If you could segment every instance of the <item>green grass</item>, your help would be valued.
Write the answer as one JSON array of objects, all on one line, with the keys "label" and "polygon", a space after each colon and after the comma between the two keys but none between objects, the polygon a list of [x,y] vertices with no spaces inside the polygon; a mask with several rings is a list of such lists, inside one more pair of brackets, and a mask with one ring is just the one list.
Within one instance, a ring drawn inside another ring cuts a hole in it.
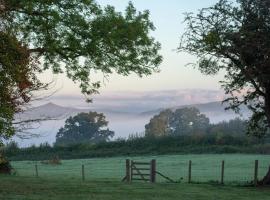
[{"label": "green grass", "polygon": [[[62,161],[62,165],[54,166],[41,164],[40,162],[25,161],[11,162],[16,171],[16,176],[0,176],[0,199],[7,200],[67,200],[79,199],[94,200],[142,200],[191,200],[228,200],[232,199],[243,200],[265,200],[269,199],[270,193],[270,188],[259,188],[239,186],[252,180],[254,175],[254,161],[259,159],[259,176],[260,178],[265,174],[270,163],[270,156],[264,155],[246,155],[236,154],[230,155],[183,155],[151,156],[137,157],[129,158],[138,161],[149,161],[152,159],[157,159],[157,170],[177,181],[182,177],[181,183],[170,184],[159,178],[157,184],[143,183],[137,183],[127,184],[120,181],[123,177],[125,173],[125,157],[72,160],[66,160]],[[188,160],[192,160],[192,180],[195,182],[212,182],[215,184],[187,184]],[[222,160],[225,160],[225,187],[214,182],[220,180],[220,168]],[[81,165],[85,165],[86,182],[81,180]],[[39,177],[35,177],[35,164],[38,164]]]},{"label": "green grass", "polygon": [[0,199],[4,200],[79,200],[140,200],[209,200],[235,200],[233,199],[242,200],[265,200],[269,199],[270,193],[270,188],[263,188],[228,186],[218,186],[203,184],[153,184],[139,183],[127,184],[119,182],[103,181],[89,181],[83,182],[79,180],[65,181],[58,179],[53,180],[41,178],[31,178],[12,176],[0,176]]},{"label": "green grass", "polygon": [[[259,178],[262,178],[265,174],[270,163],[270,155],[254,155],[234,154],[230,155],[226,154],[222,155],[205,155],[173,155],[151,156],[136,157],[130,158],[139,161],[149,161],[152,159],[157,159],[157,171],[158,171],[171,178],[176,181],[187,182],[188,166],[188,161],[192,159],[192,181],[197,182],[214,182],[220,180],[220,175],[221,161],[225,159],[225,183],[245,184],[253,180],[254,174],[254,161],[259,159]],[[17,176],[24,177],[31,177],[35,176],[35,169],[34,165],[38,164],[39,177],[52,180],[81,180],[81,165],[85,164],[85,170],[86,180],[91,181],[112,181],[119,182],[124,177],[125,171],[125,159],[128,157],[117,157],[115,158],[100,158],[90,159],[68,160],[61,161],[63,165],[55,166],[40,164],[40,162],[26,161],[11,162],[16,171]],[[158,182],[163,182],[166,181],[158,177]]]}]

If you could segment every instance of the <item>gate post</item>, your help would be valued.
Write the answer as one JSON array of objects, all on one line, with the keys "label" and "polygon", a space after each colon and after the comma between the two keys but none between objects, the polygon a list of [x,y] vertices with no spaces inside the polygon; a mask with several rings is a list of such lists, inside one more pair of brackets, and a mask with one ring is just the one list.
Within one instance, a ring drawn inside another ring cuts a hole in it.
[{"label": "gate post", "polygon": [[221,183],[223,186],[224,182],[224,172],[225,162],[223,159],[221,166]]},{"label": "gate post", "polygon": [[85,174],[84,165],[82,165],[82,173],[81,171],[82,175],[82,181],[85,181]]},{"label": "gate post", "polygon": [[126,159],[126,180],[128,183],[131,182],[131,171],[130,168],[131,170],[130,161],[129,159]]},{"label": "gate post", "polygon": [[259,165],[258,160],[255,160],[255,164],[254,173],[254,186],[257,186],[258,182],[258,163]]},{"label": "gate post", "polygon": [[188,169],[188,183],[191,183],[191,174],[192,166],[192,162],[190,159]]},{"label": "gate post", "polygon": [[155,183],[156,181],[156,161],[154,158],[152,161],[151,159],[150,170],[150,181],[151,183]]},{"label": "gate post", "polygon": [[39,176],[38,171],[38,166],[39,165],[35,164],[35,176],[38,177]]}]

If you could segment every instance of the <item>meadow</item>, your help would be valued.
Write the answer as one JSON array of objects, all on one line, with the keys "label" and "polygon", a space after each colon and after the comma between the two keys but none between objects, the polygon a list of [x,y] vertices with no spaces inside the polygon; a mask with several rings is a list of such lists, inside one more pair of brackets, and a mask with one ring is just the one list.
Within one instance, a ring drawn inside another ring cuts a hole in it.
[{"label": "meadow", "polygon": [[[225,184],[245,185],[251,183],[254,177],[254,170],[255,160],[259,160],[259,179],[261,179],[267,172],[270,162],[270,155],[257,155],[235,154],[203,154],[199,155],[171,155],[149,156],[127,157],[99,158],[70,160],[62,160],[62,165],[50,165],[42,164],[38,161],[15,161],[11,163],[15,170],[15,176],[22,177],[32,177],[36,176],[36,172],[35,165],[37,165],[38,171],[38,177],[49,180],[53,179],[70,180],[78,180],[82,179],[81,172],[82,165],[84,165],[85,171],[85,179],[88,181],[107,181],[120,182],[125,175],[125,159],[129,158],[136,161],[149,161],[152,159],[156,159],[157,165],[157,170],[177,182],[187,183],[188,174],[188,163],[190,159],[192,162],[192,182],[199,183],[203,183],[210,182],[217,183],[220,181],[221,171],[221,163],[223,159],[225,162],[225,167],[224,178]],[[160,177],[156,177],[158,182],[166,182],[166,180]]]},{"label": "meadow", "polygon": [[[121,200],[136,200],[140,199],[151,200],[173,200],[177,199],[184,200],[214,200],[218,199],[223,200],[233,199],[242,200],[264,200],[269,199],[270,193],[270,187],[256,188],[250,184],[254,176],[254,166],[255,160],[259,160],[259,178],[263,177],[267,170],[270,162],[270,155],[221,154],[219,155],[201,154],[203,155],[173,155],[130,157],[128,158],[138,161],[149,161],[156,158],[157,164],[157,170],[165,175],[178,182],[176,183],[169,183],[165,180],[159,177],[156,184],[133,182],[129,184],[121,181],[125,174],[125,161],[128,157],[101,158],[70,160],[62,160],[62,165],[53,165],[43,164],[39,161],[15,161],[11,163],[15,170],[15,174],[10,176],[4,175],[0,175],[0,200],[39,200],[43,199],[50,200],[73,200],[77,199],[88,200],[112,200],[116,199]],[[225,161],[225,185],[219,184],[221,164],[222,159]],[[188,160],[192,160],[192,184],[187,184],[188,168]],[[85,181],[82,180],[81,169],[82,164],[85,166]],[[38,172],[38,177],[36,177],[36,170],[35,166],[37,166]]]},{"label": "meadow", "polygon": [[4,176],[0,176],[0,199],[4,200],[79,200],[140,200],[191,200],[230,200],[234,199],[241,200],[265,200],[269,199],[270,193],[270,188],[241,187],[237,186],[224,186],[204,184],[175,184],[161,183],[157,184],[143,183],[134,183],[130,184],[110,181],[87,181],[83,182],[79,180],[67,181],[63,181],[63,179],[55,179],[54,181],[42,178],[10,177]]}]

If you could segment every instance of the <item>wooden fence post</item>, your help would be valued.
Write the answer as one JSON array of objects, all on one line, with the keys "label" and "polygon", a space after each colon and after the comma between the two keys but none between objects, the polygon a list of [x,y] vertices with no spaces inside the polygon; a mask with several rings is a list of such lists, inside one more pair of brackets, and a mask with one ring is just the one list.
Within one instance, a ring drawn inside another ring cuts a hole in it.
[{"label": "wooden fence post", "polygon": [[258,160],[255,160],[255,164],[254,173],[254,186],[257,186],[258,180]]},{"label": "wooden fence post", "polygon": [[82,165],[82,180],[85,181],[85,174],[84,165]]},{"label": "wooden fence post", "polygon": [[131,182],[131,171],[130,160],[128,159],[126,159],[126,180],[128,183]]},{"label": "wooden fence post", "polygon": [[35,174],[37,178],[39,176],[38,171],[38,167],[36,163],[35,168]]},{"label": "wooden fence post", "polygon": [[223,159],[221,167],[221,183],[223,186],[224,182],[224,172],[225,162]]},{"label": "wooden fence post", "polygon": [[191,183],[191,170],[192,162],[190,159],[189,163],[188,172],[188,183]]},{"label": "wooden fence post", "polygon": [[134,166],[134,162],[135,161],[131,160],[130,165],[130,177],[131,183],[133,180],[133,174]]},{"label": "wooden fence post", "polygon": [[151,161],[150,176],[150,181],[151,183],[155,183],[156,181],[156,160],[154,159],[152,160]]}]

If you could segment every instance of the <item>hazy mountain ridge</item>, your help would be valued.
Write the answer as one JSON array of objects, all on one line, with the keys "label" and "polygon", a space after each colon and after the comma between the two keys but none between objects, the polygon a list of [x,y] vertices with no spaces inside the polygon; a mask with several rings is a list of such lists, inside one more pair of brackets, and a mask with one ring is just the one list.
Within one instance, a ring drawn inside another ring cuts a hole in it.
[{"label": "hazy mountain ridge", "polygon": [[52,103],[48,103],[43,105],[31,108],[23,112],[16,115],[15,119],[27,120],[32,119],[60,119],[75,115],[82,112],[89,112],[91,111],[96,112],[100,112],[108,115],[119,116],[133,115],[134,114],[130,112],[120,111],[116,111],[112,109],[106,109],[106,108],[102,110],[100,109],[96,109],[90,108],[86,109],[70,107],[62,106]]},{"label": "hazy mountain ridge", "polygon": [[[94,108],[85,109],[70,107],[59,106],[59,105],[52,103],[45,104],[40,106],[29,109],[19,115],[21,119],[50,118],[60,118],[74,115],[81,112],[87,112],[92,111],[101,112],[106,115],[115,116],[113,117],[119,116],[119,117],[123,116],[144,117],[150,117],[160,113],[163,110],[168,109],[175,110],[180,108],[189,107],[195,107],[199,109],[202,113],[207,115],[210,119],[214,117],[221,116],[221,115],[225,117],[223,120],[226,120],[226,115],[231,116],[237,117],[238,116],[234,111],[230,110],[224,110],[228,106],[219,102],[210,102],[208,103],[198,104],[184,105],[166,108],[161,108],[154,110],[147,111],[139,113],[134,112],[122,111],[116,110],[112,108],[104,108],[103,110],[99,109],[92,109]],[[244,117],[250,116],[250,111],[245,107],[241,107],[241,112]]]},{"label": "hazy mountain ridge", "polygon": [[48,103],[40,106],[31,108],[27,110],[16,115],[15,119],[29,120],[30,119],[46,119],[50,118],[55,119],[61,118],[66,116],[70,116],[78,112],[81,112],[80,109],[72,108],[65,107],[57,105],[52,103]]}]

